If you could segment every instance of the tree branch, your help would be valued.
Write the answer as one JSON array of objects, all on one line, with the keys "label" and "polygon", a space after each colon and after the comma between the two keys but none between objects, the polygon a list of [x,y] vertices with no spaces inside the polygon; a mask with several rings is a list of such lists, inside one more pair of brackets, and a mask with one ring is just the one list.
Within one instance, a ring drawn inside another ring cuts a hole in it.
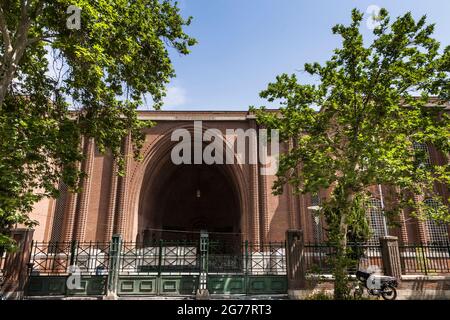
[{"label": "tree branch", "polygon": [[45,41],[51,43],[51,41],[50,39],[55,37],[59,34],[45,34],[39,37],[29,38],[27,41],[27,45],[31,45],[37,42],[38,41]]},{"label": "tree branch", "polygon": [[11,40],[8,29],[7,24],[2,6],[0,4],[0,31],[2,32],[5,49],[5,54],[7,54],[11,52],[12,51]]}]

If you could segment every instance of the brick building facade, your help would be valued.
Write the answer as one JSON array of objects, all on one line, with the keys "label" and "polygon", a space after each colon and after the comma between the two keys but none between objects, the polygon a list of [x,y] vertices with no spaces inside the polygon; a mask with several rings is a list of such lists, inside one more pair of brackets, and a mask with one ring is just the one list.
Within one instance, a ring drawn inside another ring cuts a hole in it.
[{"label": "brick building facade", "polygon": [[[126,176],[120,177],[115,174],[117,167],[111,156],[98,153],[93,139],[83,141],[85,159],[80,165],[88,176],[82,183],[82,192],[78,194],[69,193],[61,184],[61,197],[57,199],[45,199],[37,204],[30,217],[39,222],[33,237],[38,241],[110,241],[112,234],[120,234],[128,241],[143,241],[171,235],[167,230],[181,232],[197,232],[205,229],[214,234],[232,234],[254,242],[283,241],[286,229],[304,229],[306,242],[323,241],[323,221],[315,217],[313,207],[320,205],[320,198],[327,195],[296,195],[288,185],[282,195],[273,195],[271,190],[275,175],[260,175],[260,164],[188,165],[175,165],[171,162],[170,153],[176,142],[170,140],[174,129],[183,128],[194,134],[194,121],[202,121],[203,130],[210,128],[218,129],[225,135],[227,129],[257,129],[255,117],[244,111],[210,112],[140,111],[140,119],[158,122],[156,126],[146,129],[141,162],[128,157],[126,164]],[[439,225],[430,221],[417,221],[406,209],[399,217],[400,227],[388,227],[381,213],[384,203],[392,194],[387,187],[375,186],[371,188],[373,207],[367,212],[375,235],[396,235],[402,243],[437,241],[448,238],[448,226]],[[418,145],[417,148],[427,148],[432,163],[444,163],[449,161],[448,156],[442,154],[431,146]],[[448,186],[436,186],[446,200],[450,196]],[[123,144],[125,151],[130,152],[130,142],[128,138]],[[416,201],[431,201],[425,198]],[[290,147],[282,144],[281,149]]]}]

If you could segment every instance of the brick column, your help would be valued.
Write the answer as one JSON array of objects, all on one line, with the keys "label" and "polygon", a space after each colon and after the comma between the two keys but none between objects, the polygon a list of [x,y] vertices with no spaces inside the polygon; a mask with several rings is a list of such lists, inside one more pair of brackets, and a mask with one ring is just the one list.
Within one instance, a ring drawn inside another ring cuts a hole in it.
[{"label": "brick column", "polygon": [[28,277],[28,265],[30,258],[32,248],[31,247],[34,231],[33,229],[13,229],[10,234],[12,238],[16,241],[18,247],[16,251],[7,253],[5,264],[5,269],[4,274],[5,278],[4,283],[1,288],[2,295],[8,299],[21,299],[23,296],[27,285]]},{"label": "brick column", "polygon": [[[409,243],[408,231],[406,223],[406,214],[405,209],[401,209],[399,213],[399,217],[400,229],[400,235],[401,243],[405,244]],[[399,199],[401,191],[399,187],[395,187],[394,190],[394,194],[396,194],[397,195],[397,199]]]},{"label": "brick column", "polygon": [[[259,181],[258,177],[259,175],[258,160],[256,164],[249,164],[250,172],[250,195],[251,213],[249,216],[249,227],[252,227],[251,233],[252,235],[252,240],[255,246],[258,247],[260,240],[260,225],[259,202]],[[254,116],[248,116],[251,128],[255,130],[257,129],[256,122]],[[258,159],[258,152],[256,147],[253,151],[256,153],[256,159]],[[257,146],[257,139],[251,142],[255,146]]]},{"label": "brick column", "polygon": [[385,272],[386,275],[395,277],[400,280],[402,271],[401,268],[400,252],[399,251],[398,238],[394,236],[385,236],[380,238],[381,250],[382,259]]},{"label": "brick column", "polygon": [[[77,204],[79,198],[77,193],[68,192],[67,202],[66,206],[64,224],[63,241],[68,242],[72,241],[73,237],[75,221],[76,216]],[[84,149],[84,138],[82,135],[79,148],[82,150]],[[81,169],[81,163],[77,161],[76,166],[77,171]]]},{"label": "brick column", "polygon": [[124,166],[125,175],[118,177],[117,196],[117,211],[116,209],[117,220],[114,226],[114,233],[120,235],[125,239],[126,225],[127,220],[126,209],[126,199],[128,192],[128,169],[131,155],[131,134],[128,134],[125,138],[123,144],[123,153],[125,157]]},{"label": "brick column", "polygon": [[403,209],[402,209],[399,214],[400,230],[400,236],[401,242],[405,244],[409,243],[408,233],[406,224],[405,213]]},{"label": "brick column", "polygon": [[[294,189],[291,184],[287,183],[286,190],[287,188],[288,202],[289,226],[293,229],[297,228],[297,222],[298,218],[296,214],[296,196],[294,193]],[[288,149],[290,152],[293,148],[293,141],[291,137],[288,142]]]},{"label": "brick column", "polygon": [[83,162],[82,169],[86,176],[82,180],[82,189],[79,195],[79,202],[77,210],[76,222],[75,235],[74,239],[81,242],[85,240],[85,235],[89,201],[92,177],[94,159],[95,147],[95,143],[93,138],[88,138],[85,144],[85,158]]},{"label": "brick column", "polygon": [[297,223],[299,228],[304,231],[309,229],[309,227],[307,224],[307,215],[310,214],[309,210],[307,209],[306,198],[305,200],[305,195],[301,193],[299,193],[297,197],[298,209],[297,213],[298,215],[298,221]]},{"label": "brick column", "polygon": [[112,162],[111,177],[110,184],[109,203],[108,201],[107,215],[105,232],[104,237],[104,242],[109,242],[112,238],[114,227],[114,221],[116,210],[116,204],[118,184],[118,168],[116,159],[112,158]]},{"label": "brick column", "polygon": [[[305,195],[301,193],[298,193],[295,198],[296,198],[297,208],[296,216],[297,218],[297,222],[296,220],[297,225],[296,227],[304,231],[307,229],[307,224],[306,215],[309,214],[309,213],[306,207],[305,199]],[[298,175],[300,175],[302,168],[301,164],[299,164],[295,170],[296,170]],[[295,148],[298,144],[296,140],[293,140],[293,145]]]},{"label": "brick column", "polygon": [[[419,238],[420,242],[425,243],[428,241],[427,232],[425,224],[425,222],[419,219],[416,219],[417,223]],[[417,203],[424,201],[423,196],[416,196],[418,195],[414,196],[414,201]]]},{"label": "brick column", "polygon": [[65,213],[66,215],[64,225],[65,223],[64,228],[63,241],[67,242],[72,241],[73,237],[74,225],[75,220],[76,212],[77,201],[78,197],[76,193],[69,192],[68,195],[68,199]]},{"label": "brick column", "polygon": [[303,231],[299,230],[286,230],[286,263],[287,267],[288,289],[293,290],[304,289],[306,286],[305,270],[304,261],[304,242]]},{"label": "brick column", "polygon": [[260,168],[265,164],[267,160],[267,156],[268,148],[266,148],[265,152],[261,151],[259,143],[261,138],[258,131],[258,153],[259,157],[257,157],[258,160],[261,159],[261,163],[258,167],[259,186],[260,204],[260,217],[261,221],[260,228],[261,232],[260,239],[262,243],[268,242],[269,238],[269,222],[267,202],[267,177],[265,174],[261,174]]}]

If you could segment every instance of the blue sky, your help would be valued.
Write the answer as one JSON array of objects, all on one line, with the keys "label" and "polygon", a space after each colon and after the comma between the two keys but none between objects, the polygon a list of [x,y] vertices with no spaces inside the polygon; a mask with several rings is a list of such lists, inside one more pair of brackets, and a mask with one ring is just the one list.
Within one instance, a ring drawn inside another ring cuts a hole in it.
[{"label": "blue sky", "polygon": [[[435,37],[441,41],[443,45],[450,45],[450,0],[401,0],[394,1],[368,0],[316,0],[312,1],[298,0],[180,0],[180,6],[183,16],[193,16],[193,23],[185,30],[199,41],[189,56],[171,55],[177,76],[169,85],[167,98],[163,110],[247,110],[250,105],[269,105],[257,95],[280,73],[297,73],[300,79],[309,81],[308,77],[300,72],[306,62],[321,62],[326,60],[332,55],[332,50],[340,45],[339,37],[331,34],[331,27],[338,23],[349,23],[351,9],[356,7],[365,12],[372,5],[387,8],[394,17],[411,11],[416,18],[427,13],[429,23],[436,23]],[[369,40],[371,32],[364,22],[362,30]]]}]

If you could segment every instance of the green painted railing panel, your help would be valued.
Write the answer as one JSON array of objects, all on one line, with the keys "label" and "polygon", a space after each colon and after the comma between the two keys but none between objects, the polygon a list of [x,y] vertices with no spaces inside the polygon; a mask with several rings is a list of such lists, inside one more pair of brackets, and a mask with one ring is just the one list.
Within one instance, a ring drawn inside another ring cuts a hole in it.
[{"label": "green painted railing panel", "polygon": [[196,275],[183,275],[153,276],[141,276],[138,275],[134,276],[119,276],[118,291],[118,295],[124,296],[165,295],[192,295],[196,293],[198,286],[199,277]]},{"label": "green painted railing panel", "polygon": [[73,289],[69,290],[67,287],[67,282],[68,276],[64,275],[62,276],[30,276],[27,292],[27,296],[100,296],[105,294],[106,286],[106,276],[82,276],[80,283],[81,284],[80,289]]},{"label": "green painted railing panel", "polygon": [[278,276],[266,275],[259,276],[248,276],[248,287],[247,294],[283,294],[287,293],[287,277],[283,275]]},{"label": "green painted railing panel", "polygon": [[29,279],[27,294],[30,296],[52,296],[54,295],[61,296],[65,295],[66,291],[66,284],[67,276],[31,276]]},{"label": "green painted railing panel", "polygon": [[208,275],[207,286],[210,294],[245,294],[245,277],[237,275]]},{"label": "green painted railing panel", "polygon": [[286,276],[271,276],[267,275],[255,276],[248,276],[247,278],[243,275],[208,275],[208,289],[210,294],[283,294],[287,293],[287,280]]},{"label": "green painted railing panel", "polygon": [[118,295],[157,295],[157,290],[158,280],[156,276],[119,276],[118,285]]},{"label": "green painted railing panel", "polygon": [[191,295],[195,294],[198,288],[199,280],[199,276],[195,275],[166,276],[162,275],[160,279],[160,287],[159,293],[162,295]]},{"label": "green painted railing panel", "polygon": [[77,289],[67,290],[67,296],[100,296],[106,294],[107,276],[82,276],[81,281],[81,289]]}]

